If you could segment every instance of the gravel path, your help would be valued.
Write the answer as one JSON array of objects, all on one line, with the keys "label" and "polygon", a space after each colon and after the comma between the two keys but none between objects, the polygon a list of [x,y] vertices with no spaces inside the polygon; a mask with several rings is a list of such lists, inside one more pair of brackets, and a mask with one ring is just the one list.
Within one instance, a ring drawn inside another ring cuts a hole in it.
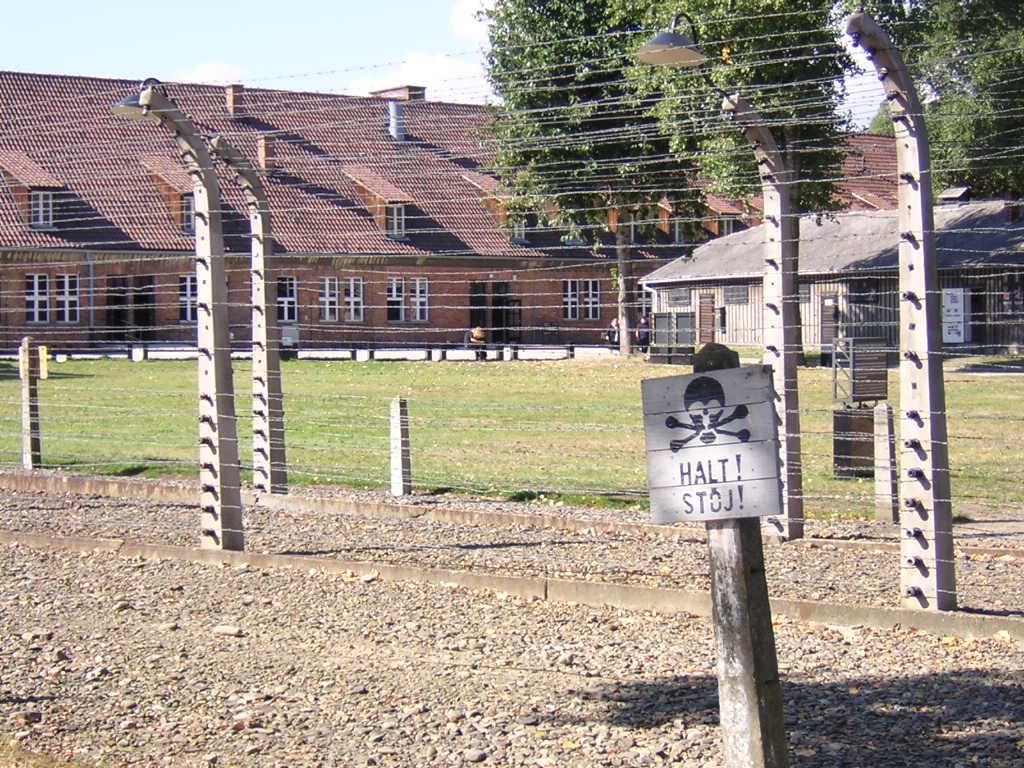
[{"label": "gravel path", "polygon": [[[713,642],[708,620],[532,601],[498,594],[326,573],[134,560],[107,553],[83,555],[10,546],[0,549],[0,728],[26,748],[102,766],[253,767],[495,765],[565,767],[673,765],[700,768],[720,766]],[[793,767],[854,768],[901,766],[1009,768],[1024,765],[1024,645],[1002,638],[965,640],[905,630],[825,627],[776,617],[775,628]],[[249,549],[443,567],[697,588],[707,587],[706,547],[695,529],[681,529],[679,538],[433,524],[420,519],[369,519],[340,514],[263,511],[248,516]],[[85,497],[9,494],[0,500],[5,529],[195,545],[198,516],[192,507]],[[779,595],[895,606],[898,561],[894,553],[817,542],[766,548],[769,584]],[[1009,548],[1006,554],[957,558],[961,605],[991,612],[1024,613],[1024,562]],[[870,537],[877,528],[847,522],[827,528],[832,536]]]},{"label": "gravel path", "polygon": [[[508,575],[593,580],[627,584],[709,590],[709,570],[702,528],[681,526],[675,539],[654,533],[614,534],[520,527],[499,528],[431,522],[422,518],[384,519],[351,515],[341,512],[272,511],[258,507],[246,515],[247,550],[258,552],[301,554],[371,562],[480,571]],[[809,525],[817,541],[765,547],[770,594],[777,597],[888,607],[899,607],[899,556],[889,548],[897,533],[871,523],[831,522]],[[0,512],[5,530],[127,539],[140,542],[196,546],[198,519],[195,507],[79,496],[52,497],[35,494],[12,494],[0,499]],[[1024,617],[1024,532],[998,537],[1006,552],[975,553],[961,550],[956,563],[958,606],[968,610]],[[450,499],[419,499],[421,507],[444,505],[523,513],[523,505]],[[642,522],[638,515],[560,508],[547,510],[561,515],[606,520],[616,515],[628,522]],[[379,494],[351,494],[361,500],[384,500]],[[852,539],[863,543],[854,549],[844,544]],[[993,545],[989,538],[973,541],[967,542]]]}]

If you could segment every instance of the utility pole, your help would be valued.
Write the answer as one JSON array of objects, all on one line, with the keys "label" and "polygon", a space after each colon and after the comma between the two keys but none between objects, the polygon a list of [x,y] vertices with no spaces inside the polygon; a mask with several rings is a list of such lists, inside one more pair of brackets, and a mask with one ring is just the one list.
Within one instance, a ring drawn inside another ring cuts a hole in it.
[{"label": "utility pole", "polygon": [[[802,333],[799,321],[799,301],[796,283],[799,247],[799,218],[793,214],[793,192],[797,180],[771,133],[759,115],[741,95],[724,93],[704,71],[704,78],[710,88],[723,96],[722,110],[737,122],[754,150],[762,185],[765,227],[763,295],[764,307],[763,324],[764,362],[772,367],[778,425],[783,433],[779,442],[780,475],[783,487],[783,517],[769,518],[779,538],[790,540],[804,537],[804,521],[797,361],[802,347]],[[670,31],[659,34],[639,50],[637,56],[644,63],[682,68],[702,67],[706,59],[698,47],[696,26],[687,13],[679,12]],[[675,31],[679,18],[686,18],[691,28],[692,40]]]},{"label": "utility pole", "polygon": [[286,494],[288,489],[283,402],[280,365],[280,332],[277,319],[276,278],[272,263],[273,245],[269,202],[260,176],[247,159],[222,136],[211,139],[210,148],[238,177],[244,193],[249,213],[251,236],[251,276],[253,484],[257,491],[265,493]]},{"label": "utility pole", "polygon": [[159,81],[151,79],[144,82],[140,94],[127,97],[113,108],[114,114],[138,121],[157,122],[173,134],[183,162],[193,181],[195,221],[195,252],[198,298],[197,348],[198,352],[200,506],[201,547],[231,550],[244,550],[244,531],[241,501],[240,472],[228,319],[228,304],[219,185],[206,144],[191,121],[168,96]]},{"label": "utility pole", "polygon": [[799,321],[797,280],[799,245],[799,217],[794,214],[792,198],[797,180],[769,129],[743,96],[734,94],[723,99],[722,110],[734,118],[751,145],[758,165],[764,203],[764,225],[765,229],[763,291],[763,321],[764,363],[772,367],[776,401],[776,412],[780,430],[780,475],[783,485],[783,518],[767,518],[784,540],[803,538],[804,532],[801,451],[801,435],[797,364],[802,345],[802,331]]},{"label": "utility pole", "polygon": [[953,610],[956,606],[956,593],[946,415],[941,349],[939,293],[934,235],[929,147],[921,104],[902,57],[885,32],[867,14],[857,13],[848,19],[847,30],[855,44],[863,48],[874,65],[889,103],[897,145],[899,217],[900,368],[900,457],[901,586],[903,606],[939,610]]}]

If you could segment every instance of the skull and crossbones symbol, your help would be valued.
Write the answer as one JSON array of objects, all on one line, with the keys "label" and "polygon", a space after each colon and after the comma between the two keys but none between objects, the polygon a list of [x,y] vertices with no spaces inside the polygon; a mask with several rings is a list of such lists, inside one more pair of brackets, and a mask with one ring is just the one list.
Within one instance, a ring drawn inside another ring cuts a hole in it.
[{"label": "skull and crossbones symbol", "polygon": [[725,415],[725,397],[723,388],[717,379],[704,376],[691,380],[684,393],[684,406],[691,423],[683,423],[673,416],[667,417],[665,424],[670,429],[686,429],[692,432],[683,438],[671,440],[670,445],[672,452],[676,452],[696,438],[706,445],[713,443],[722,435],[734,437],[743,442],[748,442],[751,432],[747,429],[734,430],[722,428],[731,422],[748,417],[749,411],[746,405],[737,405],[730,415]]}]

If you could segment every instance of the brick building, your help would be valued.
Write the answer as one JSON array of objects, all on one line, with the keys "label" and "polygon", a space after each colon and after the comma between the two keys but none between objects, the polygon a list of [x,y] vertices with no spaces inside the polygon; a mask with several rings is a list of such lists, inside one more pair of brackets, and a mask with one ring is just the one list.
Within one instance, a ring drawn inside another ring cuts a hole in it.
[{"label": "brick building", "polygon": [[[308,348],[361,344],[460,344],[467,327],[484,326],[494,342],[595,343],[615,312],[613,233],[595,233],[587,243],[566,241],[565,232],[545,225],[541,217],[510,214],[497,182],[486,170],[492,155],[484,107],[428,101],[422,88],[406,87],[367,97],[169,83],[167,92],[205,135],[222,135],[262,171],[272,214],[279,317],[284,342]],[[156,125],[127,122],[112,115],[111,106],[139,89],[135,81],[0,72],[0,351],[10,352],[25,334],[58,349],[101,349],[133,343],[194,343],[196,311],[192,182],[181,164],[172,136]],[[221,184],[233,340],[241,348],[249,341],[249,224],[242,194],[228,169],[217,168]],[[663,201],[637,227],[632,253],[636,278],[684,252],[671,205]]]}]

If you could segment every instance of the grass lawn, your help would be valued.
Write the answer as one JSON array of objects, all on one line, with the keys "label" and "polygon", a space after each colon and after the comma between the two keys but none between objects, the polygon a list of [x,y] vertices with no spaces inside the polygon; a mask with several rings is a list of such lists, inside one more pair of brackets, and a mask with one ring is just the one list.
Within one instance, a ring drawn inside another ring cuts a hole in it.
[{"label": "grass lawn", "polygon": [[[378,488],[388,486],[389,403],[396,395],[408,398],[415,487],[529,497],[536,494],[597,499],[617,496],[644,505],[646,480],[639,383],[644,378],[685,374],[691,369],[613,358],[589,361],[490,363],[374,363],[286,361],[283,367],[290,481],[296,483]],[[189,362],[72,361],[50,366],[51,378],[40,383],[44,465],[79,472],[153,476],[194,475],[197,448],[195,363]],[[1024,376],[992,376],[950,372],[946,375],[954,510],[1021,504],[1024,494],[1015,472],[1024,461],[1014,404],[1023,401]],[[869,479],[840,480],[833,478],[831,375],[829,369],[805,368],[800,371],[802,432],[808,514],[818,517],[873,514],[873,482]],[[13,364],[0,363],[0,466],[20,465],[20,387]],[[250,465],[248,363],[236,363],[236,385],[242,465]],[[897,408],[898,384],[894,370],[890,375],[890,393]]]}]

